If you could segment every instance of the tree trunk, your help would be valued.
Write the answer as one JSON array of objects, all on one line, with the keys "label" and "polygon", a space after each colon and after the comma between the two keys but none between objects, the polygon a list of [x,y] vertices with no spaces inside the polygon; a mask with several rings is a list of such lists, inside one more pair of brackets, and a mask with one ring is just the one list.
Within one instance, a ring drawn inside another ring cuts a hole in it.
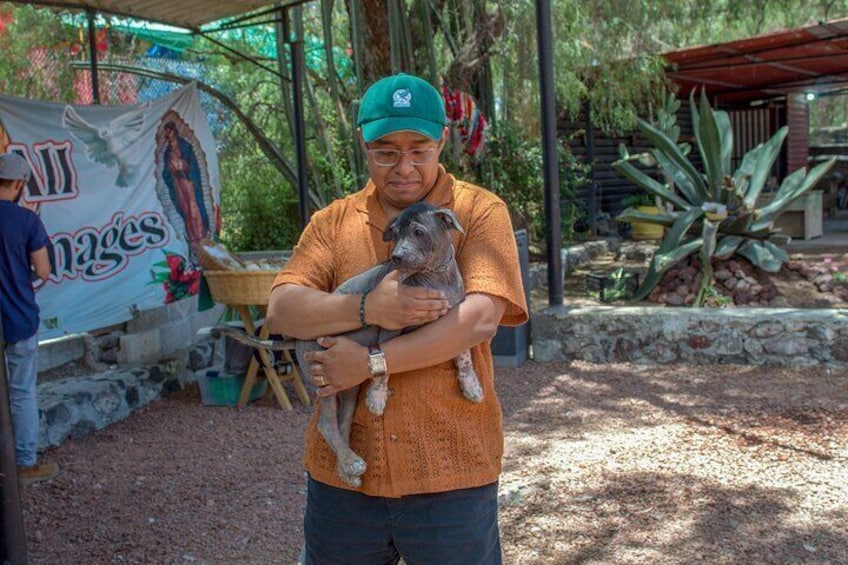
[{"label": "tree trunk", "polygon": [[362,88],[366,87],[378,79],[389,74],[391,70],[391,50],[387,0],[346,0],[351,23],[351,44],[359,51],[356,58],[362,68],[356,68],[356,74]]}]

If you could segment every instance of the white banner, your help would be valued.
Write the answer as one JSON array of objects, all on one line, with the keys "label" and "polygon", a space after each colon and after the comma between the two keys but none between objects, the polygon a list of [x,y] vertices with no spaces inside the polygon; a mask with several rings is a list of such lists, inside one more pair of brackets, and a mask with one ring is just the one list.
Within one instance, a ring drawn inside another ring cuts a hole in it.
[{"label": "white banner", "polygon": [[55,104],[0,96],[0,152],[17,152],[29,162],[34,174],[24,192],[22,204],[38,212],[48,232],[52,273],[47,283],[36,286],[41,313],[40,339],[110,326],[131,319],[135,311],[149,309],[199,293],[200,281],[193,246],[199,239],[213,237],[220,230],[218,165],[215,142],[199,104],[196,88],[192,84],[155,101],[129,106],[80,106]]}]

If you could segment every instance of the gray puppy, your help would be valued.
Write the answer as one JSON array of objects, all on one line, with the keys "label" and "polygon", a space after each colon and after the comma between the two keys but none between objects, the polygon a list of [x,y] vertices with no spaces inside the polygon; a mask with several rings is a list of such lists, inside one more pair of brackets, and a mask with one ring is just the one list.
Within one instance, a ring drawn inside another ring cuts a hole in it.
[{"label": "gray puppy", "polygon": [[[358,294],[373,290],[388,273],[396,269],[401,272],[400,280],[404,285],[443,290],[452,308],[464,299],[465,294],[461,275],[455,260],[455,251],[452,243],[451,228],[464,233],[452,210],[436,208],[428,203],[419,202],[407,208],[389,224],[384,234],[384,241],[394,240],[395,244],[391,259],[345,281],[334,292],[344,294]],[[359,386],[320,399],[318,428],[337,456],[339,476],[354,488],[361,485],[360,477],[366,470],[366,462],[349,448],[350,431],[359,390]],[[459,388],[465,397],[474,402],[481,402],[483,395],[482,388],[473,368],[470,351],[466,350],[455,359],[458,371]],[[413,328],[389,331],[374,326],[369,326],[342,335],[362,345],[377,345]],[[366,405],[373,414],[382,415],[388,396],[388,377],[373,378],[366,393]],[[305,352],[323,349],[314,341],[297,340],[295,349],[299,365],[307,380],[312,381],[309,366],[304,357]]]}]

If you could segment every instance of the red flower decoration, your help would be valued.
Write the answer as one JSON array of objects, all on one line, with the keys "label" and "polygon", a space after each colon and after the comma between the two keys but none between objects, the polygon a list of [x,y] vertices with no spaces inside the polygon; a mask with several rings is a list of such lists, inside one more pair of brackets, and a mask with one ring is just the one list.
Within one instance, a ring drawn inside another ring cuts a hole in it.
[{"label": "red flower decoration", "polygon": [[161,283],[164,291],[166,304],[180,300],[185,297],[198,294],[200,287],[200,271],[184,257],[165,251],[165,261],[155,264],[161,270],[152,272],[154,282]]}]

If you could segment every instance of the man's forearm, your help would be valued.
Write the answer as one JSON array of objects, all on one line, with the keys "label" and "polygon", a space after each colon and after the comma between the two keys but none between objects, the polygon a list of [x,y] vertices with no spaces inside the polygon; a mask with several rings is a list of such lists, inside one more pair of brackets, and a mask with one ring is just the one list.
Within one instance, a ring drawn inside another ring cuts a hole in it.
[{"label": "man's forearm", "polygon": [[506,306],[503,300],[489,295],[481,294],[469,294],[463,302],[451,309],[447,315],[410,333],[402,335],[382,344],[390,374],[425,368],[455,358],[462,352],[493,337],[497,331],[498,325]]},{"label": "man's forearm", "polygon": [[51,273],[51,266],[47,249],[46,246],[31,253],[30,259],[36,274],[41,281],[46,282]]},{"label": "man's forearm", "polygon": [[310,288],[287,284],[274,289],[270,298],[266,322],[272,332],[303,340],[308,340],[323,336],[341,334],[359,328],[359,308],[360,294],[351,295],[328,293]]}]

